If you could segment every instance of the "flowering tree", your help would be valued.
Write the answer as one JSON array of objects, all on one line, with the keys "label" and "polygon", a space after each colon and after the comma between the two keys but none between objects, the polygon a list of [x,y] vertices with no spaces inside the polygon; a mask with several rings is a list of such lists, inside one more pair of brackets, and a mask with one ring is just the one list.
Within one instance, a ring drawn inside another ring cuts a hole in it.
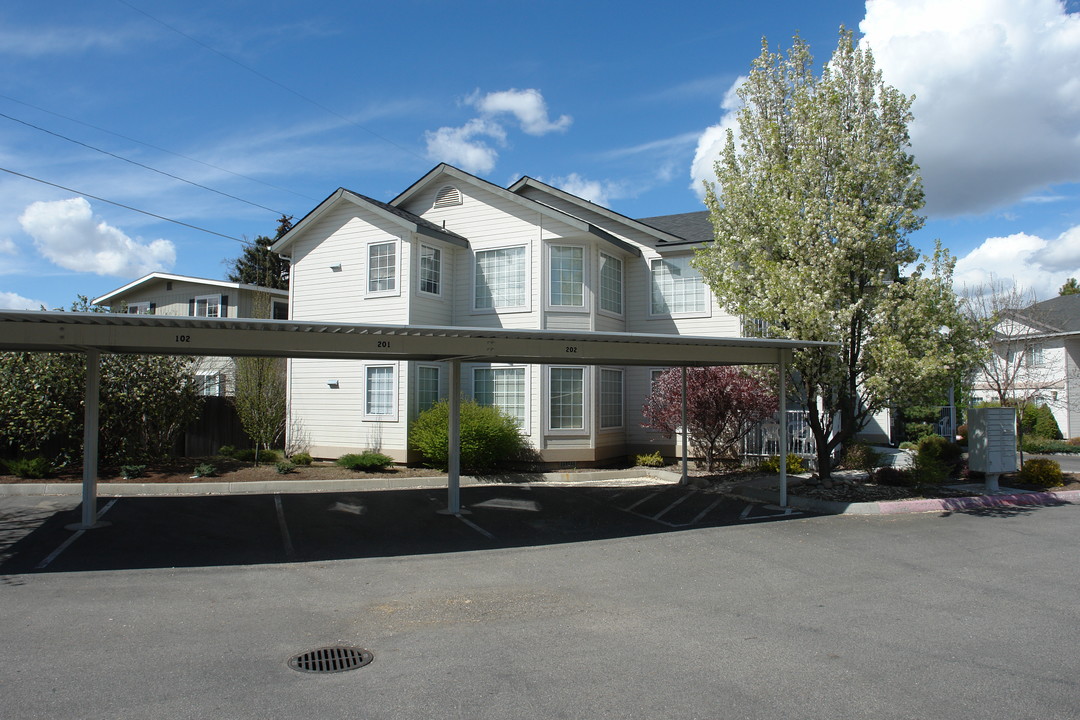
[{"label": "flowering tree", "polygon": [[[740,442],[758,422],[773,415],[777,409],[777,398],[762,381],[737,368],[729,367],[687,368],[687,407],[686,424],[689,431],[688,441],[700,462],[712,471],[720,458],[737,455]],[[643,408],[644,426],[658,430],[668,438],[678,432],[682,424],[682,394],[681,369],[666,370],[653,384],[652,391]]]}]

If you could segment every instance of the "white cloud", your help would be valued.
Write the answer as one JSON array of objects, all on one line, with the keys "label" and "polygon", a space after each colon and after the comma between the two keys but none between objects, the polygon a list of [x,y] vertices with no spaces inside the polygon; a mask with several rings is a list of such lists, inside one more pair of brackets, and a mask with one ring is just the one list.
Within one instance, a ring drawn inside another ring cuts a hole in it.
[{"label": "white cloud", "polygon": [[859,26],[887,82],[915,98],[911,131],[914,155],[922,170],[929,214],[940,216],[982,212],[1018,201],[1032,192],[1052,184],[1080,180],[1080,13],[1067,13],[1057,0],[867,0],[865,17]]},{"label": "white cloud", "polygon": [[521,124],[521,129],[528,134],[540,136],[554,131],[565,131],[573,121],[569,115],[561,115],[557,121],[550,121],[546,103],[540,91],[535,89],[518,90],[511,89],[504,91],[492,92],[480,98],[478,91],[465,100],[483,113],[490,116],[506,113],[514,115]]},{"label": "white cloud", "polygon": [[17,248],[14,242],[11,238],[0,238],[0,254],[13,255],[19,254]]},{"label": "white cloud", "polygon": [[36,202],[27,207],[18,219],[25,232],[31,236],[40,254],[61,267],[82,272],[125,277],[142,275],[155,270],[169,269],[176,261],[176,252],[172,242],[160,238],[146,244],[132,239],[120,230],[94,218],[90,204],[82,197],[59,201]]},{"label": "white cloud", "polygon": [[988,282],[990,278],[1009,279],[1017,286],[1034,291],[1041,300],[1053,297],[1068,277],[1080,277],[1080,226],[1074,226],[1054,239],[1048,240],[1025,233],[1018,233],[1004,237],[989,238],[957,262],[954,278],[956,287],[976,287]]},{"label": "white cloud", "polygon": [[522,90],[511,89],[480,96],[478,90],[464,100],[465,104],[476,107],[481,113],[480,117],[471,119],[462,127],[444,127],[425,133],[428,158],[452,164],[472,173],[489,173],[494,169],[499,153],[485,139],[494,140],[497,145],[505,147],[507,134],[503,124],[496,120],[496,116],[509,113],[517,119],[524,132],[537,136],[566,129],[573,120],[565,114],[553,123],[549,118],[546,104],[540,92],[534,89]]},{"label": "white cloud", "polygon": [[501,126],[496,123],[483,119],[473,119],[460,128],[444,127],[426,133],[427,149],[428,156],[439,161],[451,164],[471,173],[487,173],[494,169],[499,153],[479,138],[490,138],[496,140],[500,145],[505,143],[505,132]]},{"label": "white cloud", "polygon": [[36,58],[52,55],[70,55],[92,50],[114,51],[123,49],[133,41],[145,37],[144,31],[132,27],[103,31],[92,27],[18,28],[8,27],[0,31],[0,55],[9,55]]},{"label": "white cloud", "polygon": [[698,139],[690,174],[692,181],[691,187],[700,197],[704,197],[704,182],[713,183],[716,179],[714,168],[715,163],[720,157],[725,146],[728,129],[733,132],[738,143],[738,129],[737,114],[743,103],[736,92],[748,78],[741,75],[726,91],[721,103],[721,108],[724,112],[719,123],[706,129]]},{"label": "white cloud", "polygon": [[15,293],[0,291],[0,308],[15,310],[37,310],[46,305],[43,301],[36,300],[23,297]]},{"label": "white cloud", "polygon": [[588,180],[574,172],[567,176],[548,179],[541,178],[541,181],[596,204],[606,207],[610,204],[611,200],[625,196],[625,189],[622,185],[609,181]]}]

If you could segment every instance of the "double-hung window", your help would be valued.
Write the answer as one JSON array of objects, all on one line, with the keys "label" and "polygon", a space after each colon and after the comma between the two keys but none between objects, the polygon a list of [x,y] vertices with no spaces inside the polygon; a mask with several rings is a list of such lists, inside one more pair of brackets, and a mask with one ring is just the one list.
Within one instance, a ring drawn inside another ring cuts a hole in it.
[{"label": "double-hung window", "polygon": [[423,412],[437,403],[440,398],[440,370],[438,366],[422,365],[416,367],[415,393],[418,412]]},{"label": "double-hung window", "polygon": [[581,367],[550,367],[549,371],[548,394],[549,424],[551,430],[585,430],[584,400],[585,396],[585,369]]},{"label": "double-hung window", "polygon": [[1029,345],[1025,352],[1026,356],[1026,362],[1028,367],[1041,367],[1045,365],[1044,352],[1044,346],[1040,344]]},{"label": "double-hung window", "polygon": [[523,309],[527,307],[527,293],[526,248],[523,246],[476,251],[474,308],[478,310]]},{"label": "double-hung window", "polygon": [[397,241],[373,243],[368,246],[368,262],[367,295],[388,295],[397,293]]},{"label": "double-hung window", "polygon": [[125,309],[126,314],[145,315],[153,314],[154,308],[154,304],[149,302],[136,302],[134,303],[128,303]]},{"label": "double-hung window", "polygon": [[419,267],[418,288],[420,292],[432,295],[441,295],[441,277],[442,273],[441,260],[442,253],[440,249],[421,244],[419,250]]},{"label": "double-hung window", "polygon": [[199,317],[209,317],[214,318],[222,316],[221,307],[221,296],[217,295],[208,295],[206,296],[199,296],[195,298],[193,302],[194,308],[194,316]]},{"label": "double-hung window", "polygon": [[688,256],[653,259],[651,265],[651,315],[702,314],[707,312],[708,308],[704,282],[699,272],[690,265],[691,258]]},{"label": "double-hung window", "polygon": [[599,374],[600,428],[618,428],[623,426],[624,420],[623,397],[623,371],[617,369],[601,368]]},{"label": "double-hung window", "polygon": [[584,308],[584,298],[584,275],[585,271],[584,248],[579,246],[551,246],[549,250],[550,276],[549,304],[554,307]]},{"label": "double-hung window", "polygon": [[526,425],[526,369],[522,367],[480,367],[473,370],[473,396],[478,404],[497,407],[515,419],[519,427],[524,429]]},{"label": "double-hung window", "polygon": [[391,420],[396,419],[396,380],[395,365],[366,365],[365,372],[364,415],[368,419]]},{"label": "double-hung window", "polygon": [[602,311],[618,315],[623,315],[623,264],[620,259],[601,253],[600,260],[599,308]]}]

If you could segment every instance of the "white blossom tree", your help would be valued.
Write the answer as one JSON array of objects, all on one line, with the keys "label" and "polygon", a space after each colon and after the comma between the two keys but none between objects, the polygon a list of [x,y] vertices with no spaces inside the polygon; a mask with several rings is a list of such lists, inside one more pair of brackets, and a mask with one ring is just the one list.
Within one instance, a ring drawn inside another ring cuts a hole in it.
[{"label": "white blossom tree", "polygon": [[971,328],[959,310],[952,288],[953,259],[940,247],[922,262],[907,236],[922,226],[923,190],[916,163],[908,148],[911,99],[883,82],[869,50],[856,47],[851,32],[841,29],[837,49],[819,77],[814,73],[809,48],[798,36],[786,56],[770,51],[766,42],[740,90],[739,138],[729,131],[723,155],[715,164],[717,183],[706,188],[716,239],[694,259],[719,301],[735,314],[756,319],[769,336],[835,342],[837,347],[796,352],[791,368],[792,390],[805,409],[817,444],[819,474],[828,476],[835,451],[867,424],[872,414],[893,402],[913,402],[938,394],[970,366]]}]

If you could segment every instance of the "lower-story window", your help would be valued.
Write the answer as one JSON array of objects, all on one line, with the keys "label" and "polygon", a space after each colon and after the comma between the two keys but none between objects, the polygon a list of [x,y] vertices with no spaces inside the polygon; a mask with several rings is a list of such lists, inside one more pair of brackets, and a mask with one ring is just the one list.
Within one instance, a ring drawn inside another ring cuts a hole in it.
[{"label": "lower-story window", "polygon": [[585,369],[581,367],[551,367],[549,371],[548,401],[550,430],[581,430],[585,428],[584,407],[585,382],[584,375]]},{"label": "lower-story window", "polygon": [[396,415],[396,392],[395,369],[393,365],[367,365],[365,369],[365,384],[364,415],[373,419],[393,419]]},{"label": "lower-story window", "polygon": [[423,412],[430,408],[440,400],[439,366],[420,365],[416,369],[416,392],[417,412]]},{"label": "lower-story window", "polygon": [[601,368],[599,373],[600,397],[600,428],[618,428],[623,426],[623,371],[616,369]]},{"label": "lower-story window", "polygon": [[475,368],[473,378],[473,396],[478,404],[498,407],[516,420],[519,427],[525,428],[526,420],[526,371],[524,367],[491,367],[487,368]]}]

